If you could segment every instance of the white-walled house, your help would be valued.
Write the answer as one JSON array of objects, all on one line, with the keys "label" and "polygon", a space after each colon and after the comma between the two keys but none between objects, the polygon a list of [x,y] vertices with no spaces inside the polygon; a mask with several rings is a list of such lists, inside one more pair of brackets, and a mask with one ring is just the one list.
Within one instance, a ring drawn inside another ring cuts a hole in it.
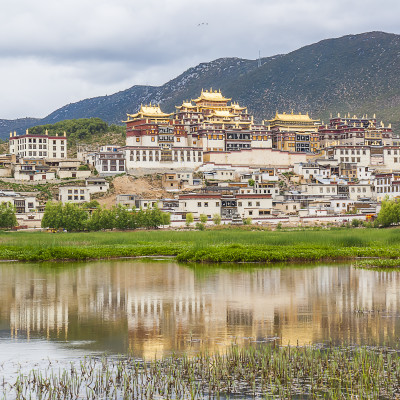
[{"label": "white-walled house", "polygon": [[109,184],[104,178],[98,177],[92,177],[86,179],[85,183],[88,190],[89,194],[99,193],[103,193],[107,192],[109,188]]},{"label": "white-walled house", "polygon": [[63,204],[68,202],[73,203],[82,203],[90,201],[90,194],[88,188],[83,186],[69,186],[59,186],[59,199]]}]

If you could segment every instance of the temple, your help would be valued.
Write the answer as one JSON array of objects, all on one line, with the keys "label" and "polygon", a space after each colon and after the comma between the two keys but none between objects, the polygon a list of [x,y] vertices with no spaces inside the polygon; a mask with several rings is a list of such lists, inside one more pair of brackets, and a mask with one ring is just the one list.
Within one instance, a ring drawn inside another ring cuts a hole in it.
[{"label": "temple", "polygon": [[[240,151],[255,151],[254,154],[262,154],[254,150],[274,149],[291,153],[316,153],[320,150],[318,129],[319,120],[312,119],[308,114],[295,114],[277,113],[273,119],[256,123],[247,108],[225,96],[218,90],[206,90],[202,89],[200,95],[195,99],[183,101],[181,105],[176,106],[175,113],[164,113],[158,105],[142,105],[136,114],[127,114],[126,125],[126,159],[128,171],[137,168],[196,168],[205,161],[222,158],[217,154],[229,154]],[[251,157],[250,153],[246,153],[246,157]]]},{"label": "temple", "polygon": [[293,114],[295,113],[288,114],[284,113],[280,114],[276,112],[275,117],[268,121],[272,133],[273,141],[273,147],[280,150],[292,152],[301,152],[314,153],[319,151],[319,137],[318,130],[319,120],[314,120],[307,114]]},{"label": "temple", "polygon": [[321,148],[326,148],[334,146],[341,146],[345,145],[358,146],[391,146],[393,143],[393,134],[391,125],[385,126],[383,122],[377,123],[375,114],[372,118],[368,118],[368,115],[364,115],[360,118],[355,115],[351,116],[349,113],[342,118],[339,113],[336,117],[330,119],[329,124],[324,124],[319,127],[319,137]]}]

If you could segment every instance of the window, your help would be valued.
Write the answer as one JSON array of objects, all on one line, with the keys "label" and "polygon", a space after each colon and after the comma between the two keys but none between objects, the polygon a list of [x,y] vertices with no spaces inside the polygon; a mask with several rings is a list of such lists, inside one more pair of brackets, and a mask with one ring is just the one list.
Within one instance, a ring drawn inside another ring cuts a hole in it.
[{"label": "window", "polygon": [[220,204],[219,202],[216,202],[216,203],[217,208]]},{"label": "window", "polygon": [[249,216],[252,216],[253,215],[253,211],[249,211]]},{"label": "window", "polygon": [[256,206],[260,206],[260,202],[258,202],[260,201],[256,202]]},{"label": "window", "polygon": [[252,206],[252,202],[248,202],[248,206]]},{"label": "window", "polygon": [[204,207],[208,207],[208,202],[205,202],[204,205]]},{"label": "window", "polygon": [[136,142],[140,142],[140,138],[138,136],[136,139]]},{"label": "window", "polygon": [[197,205],[197,207],[201,207],[201,202],[198,202]]}]

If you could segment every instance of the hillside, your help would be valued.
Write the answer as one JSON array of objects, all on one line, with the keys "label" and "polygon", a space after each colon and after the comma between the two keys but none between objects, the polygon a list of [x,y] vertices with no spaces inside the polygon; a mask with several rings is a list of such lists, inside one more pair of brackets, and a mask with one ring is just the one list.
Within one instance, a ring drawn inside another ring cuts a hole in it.
[{"label": "hillside", "polygon": [[110,125],[98,118],[84,118],[80,119],[64,120],[53,124],[39,125],[33,127],[28,131],[32,134],[45,134],[46,130],[50,135],[54,135],[65,132],[68,139],[68,157],[76,156],[77,150],[77,146],[82,144],[99,146],[109,144],[124,145],[126,136],[124,127],[114,124]]},{"label": "hillside", "polygon": [[[272,117],[276,110],[284,111],[309,112],[315,117],[327,120],[330,113],[344,112],[377,114],[378,119],[393,123],[394,128],[400,127],[400,35],[377,32],[371,32],[357,35],[350,35],[335,39],[328,39],[299,49],[290,53],[262,59],[262,66],[258,68],[257,61],[234,58],[223,58],[191,68],[176,78],[159,87],[147,86],[135,86],[112,95],[83,100],[58,109],[38,123],[43,124],[52,123],[66,119],[98,117],[109,123],[120,124],[127,114],[136,112],[141,103],[160,103],[164,111],[170,112],[184,100],[197,97],[202,88],[222,89],[223,94],[248,107],[258,120]],[[21,130],[25,128],[18,119],[19,127],[14,129],[10,121],[5,130],[0,123],[0,137],[5,138],[11,129]]]}]

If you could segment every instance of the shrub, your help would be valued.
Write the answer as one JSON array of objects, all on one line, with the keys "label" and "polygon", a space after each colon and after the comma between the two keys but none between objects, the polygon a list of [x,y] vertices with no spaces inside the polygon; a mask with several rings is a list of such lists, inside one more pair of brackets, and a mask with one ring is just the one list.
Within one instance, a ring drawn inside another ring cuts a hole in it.
[{"label": "shrub", "polygon": [[200,222],[204,224],[208,221],[208,219],[207,215],[203,214],[201,214],[200,217]]},{"label": "shrub", "polygon": [[196,228],[197,229],[203,231],[205,229],[205,225],[203,223],[197,222],[195,226]]},{"label": "shrub", "polygon": [[213,223],[216,225],[220,225],[221,223],[221,218],[220,214],[217,214],[217,213],[213,215]]},{"label": "shrub", "polygon": [[186,213],[186,226],[190,226],[194,221],[194,218],[192,213],[188,213],[187,215]]}]

